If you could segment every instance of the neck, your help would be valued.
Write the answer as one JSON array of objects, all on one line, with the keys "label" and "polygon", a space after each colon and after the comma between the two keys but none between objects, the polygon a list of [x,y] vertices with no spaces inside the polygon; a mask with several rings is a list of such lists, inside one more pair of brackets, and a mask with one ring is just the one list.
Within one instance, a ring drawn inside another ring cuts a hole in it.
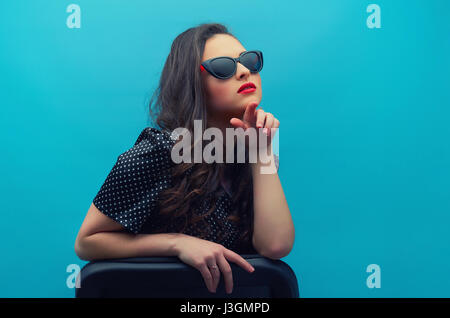
[{"label": "neck", "polygon": [[229,116],[223,116],[219,118],[211,116],[208,119],[208,123],[207,127],[212,127],[220,129],[222,135],[221,136],[219,140],[225,144],[226,140],[226,128],[233,127],[229,122],[230,118],[227,117]]}]

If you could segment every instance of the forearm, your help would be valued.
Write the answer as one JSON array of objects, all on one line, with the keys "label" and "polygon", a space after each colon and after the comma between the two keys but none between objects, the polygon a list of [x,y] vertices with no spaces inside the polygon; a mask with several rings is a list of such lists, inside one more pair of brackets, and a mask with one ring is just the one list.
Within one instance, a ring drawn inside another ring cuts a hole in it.
[{"label": "forearm", "polygon": [[[261,167],[270,165],[259,162],[252,164],[253,187],[254,203],[254,224],[253,243],[256,250],[264,252],[268,250],[273,254],[277,254],[280,258],[285,256],[291,250],[294,243],[295,233],[294,226],[291,215],[278,174],[279,173],[265,174],[261,173]],[[274,164],[273,152],[270,157]]]},{"label": "forearm", "polygon": [[136,235],[123,232],[100,232],[85,237],[79,240],[76,245],[76,252],[80,259],[91,261],[91,260],[135,257],[158,256],[176,256],[177,254],[174,248],[176,240],[183,234],[177,233],[139,234]]}]

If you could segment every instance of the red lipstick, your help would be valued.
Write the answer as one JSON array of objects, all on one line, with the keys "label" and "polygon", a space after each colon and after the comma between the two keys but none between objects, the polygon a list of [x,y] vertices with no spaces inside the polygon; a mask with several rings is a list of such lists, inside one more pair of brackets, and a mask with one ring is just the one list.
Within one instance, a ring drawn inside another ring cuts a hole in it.
[{"label": "red lipstick", "polygon": [[237,92],[239,93],[243,93],[244,94],[253,92],[257,89],[256,88],[255,84],[251,82],[247,82],[242,85]]}]

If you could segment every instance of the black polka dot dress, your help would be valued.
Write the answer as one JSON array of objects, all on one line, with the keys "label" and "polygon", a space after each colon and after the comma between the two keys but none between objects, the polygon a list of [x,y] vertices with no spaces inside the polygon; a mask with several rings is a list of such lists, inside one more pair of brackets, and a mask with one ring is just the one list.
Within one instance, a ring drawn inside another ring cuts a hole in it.
[{"label": "black polka dot dress", "polygon": [[[168,131],[148,127],[143,129],[132,148],[121,154],[98,192],[93,200],[94,205],[104,214],[121,224],[128,231],[135,234],[151,234],[153,229],[160,222],[157,209],[158,196],[163,190],[172,187],[171,168],[174,164],[170,155],[172,147],[175,142]],[[215,197],[217,199],[215,211],[204,218],[209,223],[210,229],[206,239],[220,244],[229,249],[241,254],[257,254],[252,244],[244,247],[238,240],[242,229],[226,219],[232,210],[232,196],[223,188]],[[191,225],[183,233],[194,236],[199,237],[199,229]],[[199,206],[200,214],[207,211],[210,206],[207,203]],[[227,232],[226,238],[220,241],[217,234],[220,230]]]}]

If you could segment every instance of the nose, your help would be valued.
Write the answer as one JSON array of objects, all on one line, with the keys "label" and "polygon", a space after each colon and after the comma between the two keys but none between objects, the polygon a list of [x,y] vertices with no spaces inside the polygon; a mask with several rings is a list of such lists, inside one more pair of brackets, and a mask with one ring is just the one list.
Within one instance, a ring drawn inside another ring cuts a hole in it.
[{"label": "nose", "polygon": [[249,74],[251,73],[248,68],[247,68],[239,62],[237,64],[236,76],[238,80],[239,79],[246,78],[251,75]]}]

